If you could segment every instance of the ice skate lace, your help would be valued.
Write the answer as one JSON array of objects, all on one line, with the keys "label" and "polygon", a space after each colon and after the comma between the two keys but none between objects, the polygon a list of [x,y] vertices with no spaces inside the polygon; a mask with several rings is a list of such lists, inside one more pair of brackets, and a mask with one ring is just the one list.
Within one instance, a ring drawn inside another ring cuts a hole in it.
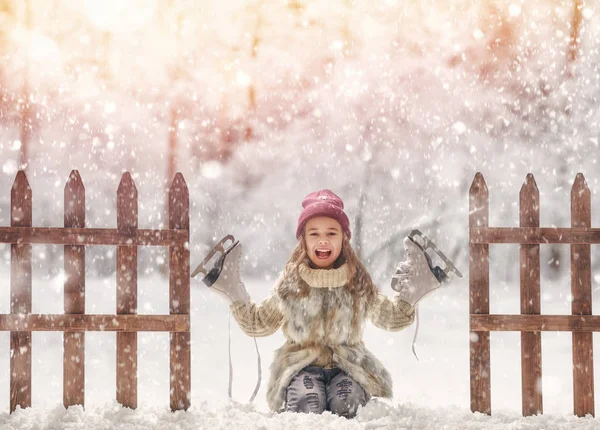
[{"label": "ice skate lace", "polygon": [[[228,395],[229,399],[233,400],[232,392],[233,384],[233,365],[231,347],[231,312],[230,310],[228,321],[228,361],[229,367],[228,390]],[[249,400],[249,404],[253,402],[261,386],[262,374],[261,358],[257,342],[256,337],[252,336],[255,346],[257,357],[257,382],[253,392]],[[239,280],[239,256],[234,263],[234,278]],[[227,296],[233,304],[233,298],[224,290],[212,286]],[[250,331],[253,332],[253,318],[249,314],[250,326]],[[246,302],[246,312],[249,313],[248,304]],[[242,282],[243,289],[245,287]]]},{"label": "ice skate lace", "polygon": [[[255,336],[252,336],[254,343],[257,356],[257,382],[255,386],[254,390],[249,400],[249,404],[253,402],[259,390],[261,385],[262,375],[261,358],[256,338]],[[252,333],[253,331],[253,319],[250,315],[250,327]],[[248,304],[246,304],[246,312],[249,313]],[[231,391],[232,377],[231,376],[230,385],[230,393]],[[230,356],[230,367],[231,365],[231,354]],[[231,317],[231,311],[230,313],[230,319]]]},{"label": "ice skate lace", "polygon": [[[416,359],[419,361],[419,358],[416,351],[416,345],[419,329],[419,307],[415,303],[415,331],[413,336],[412,345],[412,351]],[[400,262],[396,270],[396,275],[410,273],[412,270],[411,264],[407,262]],[[391,284],[393,289],[398,291],[397,287],[398,279],[393,275]]]},{"label": "ice skate lace", "polygon": [[416,352],[416,344],[419,328],[419,310],[418,305],[415,309],[415,330],[412,342],[412,351],[417,360],[419,361],[419,358]]}]

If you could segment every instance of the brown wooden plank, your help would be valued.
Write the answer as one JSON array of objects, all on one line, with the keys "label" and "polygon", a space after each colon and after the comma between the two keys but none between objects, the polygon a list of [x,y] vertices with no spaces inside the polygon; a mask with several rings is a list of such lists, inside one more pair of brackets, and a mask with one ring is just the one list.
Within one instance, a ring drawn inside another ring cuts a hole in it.
[{"label": "brown wooden plank", "polygon": [[541,244],[548,243],[571,244],[600,244],[600,229],[592,228],[565,228],[531,227],[485,227],[483,228],[472,228],[470,236],[470,242],[478,244],[482,243],[525,244]]},{"label": "brown wooden plank", "polygon": [[128,315],[58,314],[0,314],[0,331],[26,332],[31,331],[65,331],[69,332],[84,331],[138,332],[189,332],[190,328],[189,315]]},{"label": "brown wooden plank", "polygon": [[[84,405],[85,393],[85,332],[64,332],[63,337],[63,403],[65,407],[73,405]],[[64,290],[64,314],[85,314],[85,246],[79,245],[64,245],[64,269],[65,273]],[[85,228],[85,189],[78,171],[72,170],[64,189],[64,227]]]},{"label": "brown wooden plank", "polygon": [[[31,407],[31,332],[17,332],[13,331],[10,335],[10,410],[11,414],[18,405],[22,408]],[[11,299],[10,308],[11,314],[30,314],[32,301],[31,296],[32,276],[31,253],[31,245],[21,244],[11,244]],[[32,225],[32,192],[24,171],[18,171],[11,192],[11,226],[27,227]]]},{"label": "brown wooden plank", "polygon": [[472,330],[483,331],[524,331],[528,332],[543,331],[562,331],[582,333],[589,332],[600,332],[600,315],[594,315],[583,316],[573,315],[527,315],[505,314],[479,315],[472,314],[470,317],[470,325]]},{"label": "brown wooden plank", "polygon": [[[521,332],[521,363],[522,385],[522,416],[529,416],[543,413],[543,403],[541,387],[542,375],[541,331]],[[539,315],[541,311],[540,292],[540,244],[521,244],[520,249],[520,290],[521,314]],[[532,174],[528,174],[520,192],[520,227],[538,227],[540,220],[540,211],[539,190]]]},{"label": "brown wooden plank", "polygon": [[174,244],[185,244],[189,238],[187,232],[183,231],[173,230],[139,229],[127,234],[120,233],[118,229],[100,228],[70,228],[48,227],[0,227],[0,243],[27,244],[52,244],[75,245],[113,245],[150,246],[170,246]]},{"label": "brown wooden plank", "polygon": [[[574,414],[578,416],[595,415],[594,404],[593,340],[592,333],[580,333],[574,332],[572,336],[573,364],[574,408]],[[592,315],[592,300],[590,250],[590,244],[571,245],[571,273],[572,315]],[[591,224],[591,194],[583,175],[579,173],[576,177],[571,192],[571,226],[575,228],[589,228]]]},{"label": "brown wooden plank", "polygon": [[[186,410],[190,407],[191,393],[191,358],[190,333],[170,333],[170,402],[171,410]],[[176,315],[189,315],[190,309],[190,279],[189,256],[189,244],[169,246],[170,313]],[[187,186],[181,173],[177,173],[174,179],[169,192],[169,229],[180,229],[187,232],[189,239],[189,194]]]},{"label": "brown wooden plank", "polygon": [[[471,328],[470,337],[470,385],[471,411],[491,414],[490,358],[490,346],[489,331],[478,331]],[[469,263],[470,314],[489,314],[489,244],[477,244],[471,241],[469,248]],[[469,219],[470,235],[474,228],[487,227],[489,218],[488,189],[482,174],[478,172],[475,176],[469,192]]]},{"label": "brown wooden plank", "polygon": [[[133,409],[137,408],[137,332],[118,332],[117,336],[116,379],[116,400],[123,405]],[[117,314],[124,315],[132,315],[137,313],[137,247],[126,245],[117,247],[116,263],[117,267]],[[138,192],[131,176],[127,171],[122,176],[117,192],[117,222],[118,230],[125,234],[134,232],[138,226]]]}]

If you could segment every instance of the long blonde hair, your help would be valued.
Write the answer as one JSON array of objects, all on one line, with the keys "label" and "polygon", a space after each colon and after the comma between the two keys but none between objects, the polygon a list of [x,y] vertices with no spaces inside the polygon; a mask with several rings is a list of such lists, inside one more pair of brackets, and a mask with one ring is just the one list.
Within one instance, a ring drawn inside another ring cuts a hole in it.
[{"label": "long blonde hair", "polygon": [[[339,257],[334,263],[334,268],[338,268],[345,263],[348,265],[349,281],[345,288],[354,296],[360,297],[365,296],[370,300],[377,294],[377,288],[374,284],[369,273],[356,255],[347,236],[344,233],[342,243],[342,250]],[[293,272],[297,275],[299,265],[303,263],[309,264],[306,243],[303,233],[299,239],[297,244],[292,253],[292,254],[285,267],[285,275],[289,274]],[[303,282],[299,287],[299,295],[304,296],[308,295],[310,287]]]}]

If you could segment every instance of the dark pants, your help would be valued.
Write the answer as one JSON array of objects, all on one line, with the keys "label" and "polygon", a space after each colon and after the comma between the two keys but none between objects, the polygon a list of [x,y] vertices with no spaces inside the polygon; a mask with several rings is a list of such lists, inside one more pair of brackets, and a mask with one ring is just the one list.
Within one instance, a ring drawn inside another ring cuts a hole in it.
[{"label": "dark pants", "polygon": [[328,369],[316,366],[308,366],[301,370],[291,381],[287,389],[285,411],[309,413],[311,412],[319,414],[326,410],[338,415],[348,418],[353,418],[356,414],[359,405],[367,404],[368,397],[364,390],[359,384],[338,368]]}]

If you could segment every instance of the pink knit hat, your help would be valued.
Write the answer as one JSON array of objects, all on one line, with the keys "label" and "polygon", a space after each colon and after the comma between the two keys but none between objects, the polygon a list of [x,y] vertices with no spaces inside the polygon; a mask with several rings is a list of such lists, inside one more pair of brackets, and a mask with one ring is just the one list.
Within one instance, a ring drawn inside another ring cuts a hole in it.
[{"label": "pink knit hat", "polygon": [[308,194],[302,202],[303,210],[299,217],[296,234],[296,238],[300,238],[303,232],[305,225],[309,219],[319,216],[325,216],[333,218],[339,222],[345,234],[350,238],[351,234],[349,220],[343,209],[344,205],[340,197],[328,189],[325,189]]}]

